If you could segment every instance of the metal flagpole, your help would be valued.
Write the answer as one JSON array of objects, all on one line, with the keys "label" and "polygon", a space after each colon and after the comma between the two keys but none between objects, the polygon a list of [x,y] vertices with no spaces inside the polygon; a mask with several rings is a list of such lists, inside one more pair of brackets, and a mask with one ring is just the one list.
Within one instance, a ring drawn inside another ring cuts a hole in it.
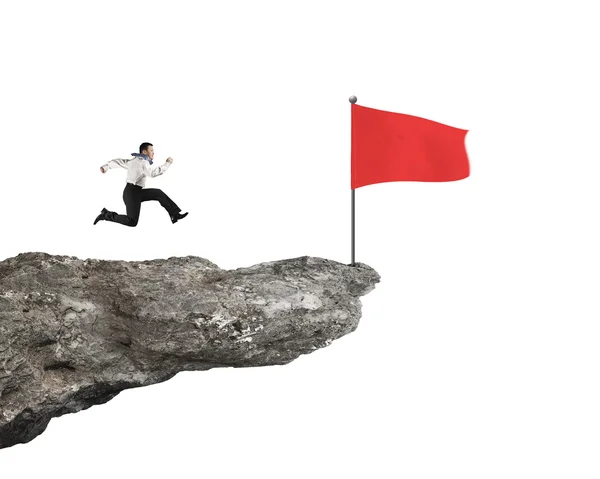
[{"label": "metal flagpole", "polygon": [[355,191],[356,190],[352,189],[351,195],[351,205],[352,217],[351,226],[352,230],[351,235],[351,266],[355,266]]},{"label": "metal flagpole", "polygon": [[[355,266],[355,191],[356,190],[352,189],[351,194],[351,266]],[[350,103],[353,104],[357,102],[357,97],[353,95],[349,99]]]}]

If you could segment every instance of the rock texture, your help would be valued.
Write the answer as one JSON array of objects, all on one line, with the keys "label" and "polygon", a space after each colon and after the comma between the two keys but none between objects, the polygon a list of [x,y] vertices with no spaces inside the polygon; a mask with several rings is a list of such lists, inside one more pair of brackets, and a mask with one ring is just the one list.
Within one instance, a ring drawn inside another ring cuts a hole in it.
[{"label": "rock texture", "polygon": [[205,370],[215,367],[242,367],[286,364],[299,356],[326,346],[357,327],[361,311],[360,297],[373,289],[380,278],[373,269],[361,263],[351,266],[320,258],[306,257],[270,262],[233,270],[223,270],[206,259],[192,256],[142,261],[110,261],[51,255],[37,252],[20,254],[0,262],[0,448],[30,441],[43,432],[52,418],[107,402],[124,389],[143,386],[164,381],[185,370]]}]

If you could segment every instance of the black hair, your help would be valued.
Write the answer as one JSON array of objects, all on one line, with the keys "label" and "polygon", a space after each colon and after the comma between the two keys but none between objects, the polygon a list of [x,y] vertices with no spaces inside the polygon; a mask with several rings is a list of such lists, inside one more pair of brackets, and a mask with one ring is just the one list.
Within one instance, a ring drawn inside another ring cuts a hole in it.
[{"label": "black hair", "polygon": [[148,150],[148,147],[152,146],[154,146],[150,143],[145,142],[141,144],[139,148],[139,153],[141,154],[143,150]]}]

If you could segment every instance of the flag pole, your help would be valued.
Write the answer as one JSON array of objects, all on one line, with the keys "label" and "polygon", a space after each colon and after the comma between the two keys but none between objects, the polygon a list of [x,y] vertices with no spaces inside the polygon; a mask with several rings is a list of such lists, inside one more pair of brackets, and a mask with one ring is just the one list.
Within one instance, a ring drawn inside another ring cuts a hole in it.
[{"label": "flag pole", "polygon": [[[355,266],[355,189],[352,188],[351,193],[351,266]],[[357,102],[357,97],[353,95],[354,96],[350,96],[349,101],[352,105]]]},{"label": "flag pole", "polygon": [[351,210],[352,214],[351,229],[352,229],[351,236],[351,266],[355,266],[355,191],[356,190],[352,189],[351,194]]}]

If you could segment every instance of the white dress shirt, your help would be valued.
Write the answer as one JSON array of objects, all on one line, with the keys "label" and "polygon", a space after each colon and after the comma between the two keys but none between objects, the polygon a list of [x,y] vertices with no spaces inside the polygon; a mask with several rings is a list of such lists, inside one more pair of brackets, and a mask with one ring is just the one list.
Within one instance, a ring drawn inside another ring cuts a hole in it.
[{"label": "white dress shirt", "polygon": [[137,157],[133,157],[129,159],[114,159],[102,166],[106,170],[120,166],[128,170],[127,179],[126,181],[135,185],[143,187],[145,186],[146,177],[155,177],[164,173],[172,163],[166,162],[160,166],[152,168],[147,160]]}]

